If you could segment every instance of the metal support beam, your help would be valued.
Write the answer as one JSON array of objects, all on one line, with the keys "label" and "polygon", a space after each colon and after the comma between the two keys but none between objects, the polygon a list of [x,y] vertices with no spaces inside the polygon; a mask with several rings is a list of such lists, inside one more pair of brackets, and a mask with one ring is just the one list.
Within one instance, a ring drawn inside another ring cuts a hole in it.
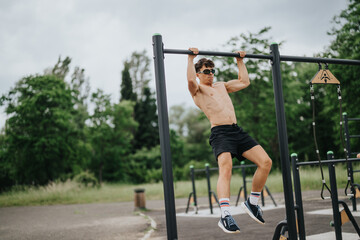
[{"label": "metal support beam", "polygon": [[291,240],[297,240],[297,235],[294,202],[293,195],[291,175],[290,162],[290,158],[288,147],[288,142],[286,122],[285,113],[283,93],[280,64],[280,54],[278,48],[278,44],[271,44],[270,49],[273,57],[272,64],[272,74],[274,93],[275,101],[275,105],[277,125],[279,145],[280,151],[280,158],[283,181],[283,185],[285,202],[288,232],[289,238]]},{"label": "metal support beam", "polygon": [[171,156],[169,127],[168,114],[165,79],[164,60],[162,36],[160,35],[154,35],[153,38],[154,60],[155,70],[156,90],[157,96],[158,117],[160,141],[161,152],[162,168],[163,181],[164,195],[166,219],[167,235],[168,239],[171,240],[177,239],[176,213],[175,206],[174,192],[173,183],[173,176]]}]

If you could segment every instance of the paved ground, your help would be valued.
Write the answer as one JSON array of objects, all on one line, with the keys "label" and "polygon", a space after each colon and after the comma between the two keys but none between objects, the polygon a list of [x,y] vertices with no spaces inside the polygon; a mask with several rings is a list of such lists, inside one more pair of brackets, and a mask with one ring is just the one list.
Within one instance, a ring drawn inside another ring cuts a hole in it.
[{"label": "paved ground", "polygon": [[[234,216],[241,229],[241,233],[233,235],[223,233],[217,226],[218,218],[211,217],[207,218],[177,216],[178,239],[191,239],[195,240],[200,239],[272,239],[276,225],[285,218],[286,213],[284,208],[276,208],[273,210],[264,211],[264,218],[266,221],[266,225],[261,225],[255,222],[248,216],[244,214]],[[323,215],[311,214],[305,213],[316,210],[323,209],[331,209],[331,200],[321,200],[319,191],[312,192],[303,192],[305,219],[305,227],[307,236],[329,232],[333,232],[330,238],[327,236],[323,238],[314,238],[317,239],[324,239],[328,240],[335,239],[334,229],[329,224],[332,219],[332,215]],[[152,218],[158,223],[158,230],[151,235],[154,240],[166,239],[166,234],[164,211],[152,211],[147,213]],[[343,225],[342,230],[345,233],[357,234],[355,230],[350,222]],[[274,194],[276,202],[280,205],[284,203],[282,194]],[[207,199],[199,199],[200,204],[209,209]],[[265,204],[272,204],[271,198],[266,198]],[[179,208],[177,212],[185,212],[185,208]],[[360,217],[355,217],[356,221],[360,224]],[[355,234],[355,238],[343,239],[359,239]],[[339,196],[342,196],[343,192],[339,192]],[[231,200],[237,200],[233,196]],[[345,201],[349,204],[351,202]]]},{"label": "paved ground", "polygon": [[[134,202],[102,204],[88,204],[30,207],[20,207],[0,208],[0,240],[11,240],[34,239],[38,240],[53,239],[87,240],[98,239],[108,240],[123,239],[145,239],[160,240],[167,239],[165,213],[162,201],[146,201],[146,207],[150,210],[143,213],[149,217],[134,213]],[[241,233],[234,235],[225,234],[217,227],[218,217],[203,217],[177,216],[178,239],[272,239],[277,223],[285,218],[285,209],[280,207],[273,210],[264,211],[265,225],[263,226],[256,223],[245,214],[236,215],[235,218],[241,228]],[[334,231],[329,224],[332,219],[331,215],[305,214],[306,231],[308,236]],[[305,212],[331,208],[331,202],[327,200],[320,200],[319,192],[304,192],[303,195]],[[176,199],[177,214],[185,213],[187,199]],[[342,228],[343,233],[356,233],[351,223],[347,223]],[[208,209],[207,198],[199,198],[200,209]],[[283,194],[275,194],[274,196],[278,204],[284,204]],[[156,231],[151,230],[151,220],[156,221]],[[272,204],[270,198],[266,198],[265,206]],[[360,217],[355,217],[359,224]],[[237,198],[231,197],[232,202]],[[328,237],[322,239],[331,240]]]}]

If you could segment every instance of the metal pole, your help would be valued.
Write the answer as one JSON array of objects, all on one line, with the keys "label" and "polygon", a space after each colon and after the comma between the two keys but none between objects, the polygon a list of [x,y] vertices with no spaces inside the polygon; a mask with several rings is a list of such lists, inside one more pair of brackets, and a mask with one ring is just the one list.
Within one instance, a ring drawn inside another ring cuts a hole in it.
[{"label": "metal pole", "polygon": [[209,165],[207,162],[205,165],[206,175],[207,181],[208,191],[209,205],[211,214],[213,214],[213,209],[211,195],[212,197],[211,185],[210,180],[210,176]]},{"label": "metal pole", "polygon": [[192,164],[190,170],[191,172],[191,177],[193,192],[194,204],[195,208],[195,212],[196,214],[198,213],[197,208],[198,210],[196,190],[195,179],[195,174],[194,167]]},{"label": "metal pole", "polygon": [[[329,163],[328,166],[330,182],[331,192],[332,194],[331,199],[332,201],[333,215],[335,232],[336,240],[342,240],[341,218],[339,210],[338,194],[337,189],[336,177],[335,168],[335,164]],[[327,159],[329,160],[333,159],[333,152],[328,150],[327,155]]]},{"label": "metal pole", "polygon": [[164,195],[166,219],[167,234],[168,240],[177,239],[177,234],[176,217],[174,193],[173,182],[172,162],[171,160],[170,141],[169,126],[168,115],[165,80],[164,59],[162,36],[158,34],[152,36],[153,44],[154,61],[155,69],[155,73],[158,113],[159,132],[161,152],[162,169],[163,181]]},{"label": "metal pole", "polygon": [[[344,123],[345,137],[347,153],[347,157],[350,158],[351,152],[350,142],[349,131],[349,125],[348,117],[346,112],[344,112],[343,115]],[[348,166],[349,172],[351,179],[351,183],[354,183],[353,169],[352,162],[348,162]],[[351,198],[353,209],[353,211],[357,211],[356,196],[355,196],[351,197]],[[351,189],[354,190],[356,189]],[[355,194],[356,195],[356,191]]]},{"label": "metal pole", "polygon": [[[291,56],[281,55],[280,57],[280,61],[302,62],[313,63],[325,63],[334,64],[355,65],[360,65],[360,60],[343,59],[329,58],[309,57]],[[231,57],[235,57],[240,56],[236,53],[228,52],[206,51],[199,51],[198,55],[213,56]],[[189,55],[193,54],[192,52],[188,50],[174,49],[164,49],[164,53],[169,54],[180,54]],[[263,59],[268,60],[272,60],[274,56],[270,55],[252,54],[247,53],[245,57],[246,58]]]},{"label": "metal pole", "polygon": [[246,183],[247,185],[246,176],[246,172],[245,168],[244,161],[241,162],[242,167],[242,171],[243,183],[244,197],[244,201],[247,201],[247,190]]},{"label": "metal pole", "polygon": [[287,222],[289,238],[291,240],[297,239],[296,223],[295,218],[295,212],[292,187],[290,163],[288,146],[288,142],[286,122],[285,113],[283,93],[281,76],[280,61],[280,55],[278,47],[278,44],[275,43],[270,46],[271,53],[273,57],[272,64],[272,72],[273,82],[275,101],[275,105],[277,124],[280,152],[280,159],[282,171],[283,183],[284,195],[285,201]]},{"label": "metal pole", "polygon": [[298,158],[297,154],[293,153],[292,155],[291,153],[291,158],[293,173],[294,185],[295,197],[297,208],[297,214],[298,224],[299,234],[300,240],[306,240],[305,231],[304,217],[303,208],[302,198],[301,187],[300,176],[299,171],[299,167],[297,166]]}]

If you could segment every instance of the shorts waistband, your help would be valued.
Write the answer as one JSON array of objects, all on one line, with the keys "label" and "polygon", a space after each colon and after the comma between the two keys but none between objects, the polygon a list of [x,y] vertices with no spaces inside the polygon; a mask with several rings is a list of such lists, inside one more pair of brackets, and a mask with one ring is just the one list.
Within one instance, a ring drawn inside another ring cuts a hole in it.
[{"label": "shorts waistband", "polygon": [[239,129],[240,127],[235,123],[234,123],[230,125],[220,125],[212,127],[211,130],[212,132],[215,131],[222,129]]}]

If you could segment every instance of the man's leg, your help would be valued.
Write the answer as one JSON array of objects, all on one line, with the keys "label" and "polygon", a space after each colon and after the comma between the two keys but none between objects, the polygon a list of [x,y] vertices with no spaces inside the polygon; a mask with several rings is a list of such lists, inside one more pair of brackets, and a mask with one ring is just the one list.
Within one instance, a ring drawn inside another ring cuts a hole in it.
[{"label": "man's leg", "polygon": [[265,184],[270,171],[271,170],[272,162],[271,160],[263,148],[259,145],[258,145],[243,153],[243,156],[253,162],[257,165],[257,169],[253,177],[252,186],[252,190],[249,199],[242,204],[242,206],[249,215],[256,221],[261,224],[266,223],[262,217],[262,211],[258,205],[258,201],[262,190]]},{"label": "man's leg", "polygon": [[227,152],[223,152],[218,156],[219,176],[217,184],[217,190],[218,198],[229,198],[230,196],[230,185],[232,173],[232,160],[231,153]]},{"label": "man's leg", "polygon": [[252,191],[255,192],[261,192],[266,182],[268,176],[271,169],[272,163],[272,161],[268,155],[263,148],[259,145],[257,145],[249,150],[245,152],[244,152],[242,156],[251,161],[255,164],[257,165],[257,169],[253,177],[252,186]]},{"label": "man's leg", "polygon": [[217,191],[219,199],[221,211],[221,217],[218,225],[224,232],[229,233],[239,233],[240,229],[236,222],[231,215],[230,210],[230,184],[232,173],[232,158],[230,152],[225,152],[218,155],[219,176],[217,186]]}]

